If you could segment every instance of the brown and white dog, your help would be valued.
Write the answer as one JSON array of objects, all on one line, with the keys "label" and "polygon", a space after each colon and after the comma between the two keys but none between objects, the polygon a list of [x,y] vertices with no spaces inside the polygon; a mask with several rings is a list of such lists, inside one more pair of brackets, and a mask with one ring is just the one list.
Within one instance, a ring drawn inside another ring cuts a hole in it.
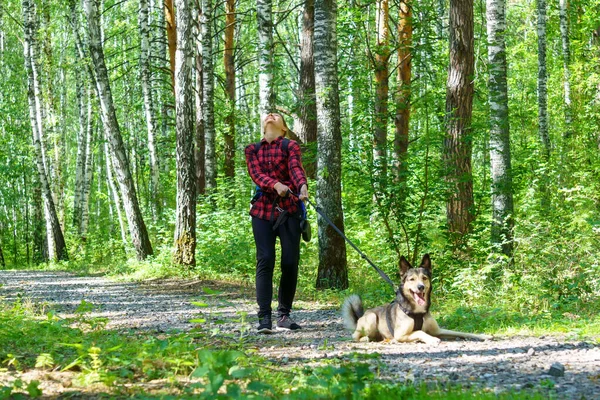
[{"label": "brown and white dog", "polygon": [[426,253],[419,267],[414,269],[405,258],[401,256],[401,284],[396,294],[396,299],[390,304],[363,311],[362,299],[357,295],[352,295],[346,298],[342,307],[342,314],[345,325],[348,329],[353,331],[352,338],[358,341],[374,341],[389,340],[393,342],[408,342],[421,341],[430,345],[438,345],[441,337],[452,338],[464,338],[480,340],[491,339],[491,336],[466,333],[456,331],[441,329],[429,311],[432,287],[431,283],[432,271],[430,256]]}]

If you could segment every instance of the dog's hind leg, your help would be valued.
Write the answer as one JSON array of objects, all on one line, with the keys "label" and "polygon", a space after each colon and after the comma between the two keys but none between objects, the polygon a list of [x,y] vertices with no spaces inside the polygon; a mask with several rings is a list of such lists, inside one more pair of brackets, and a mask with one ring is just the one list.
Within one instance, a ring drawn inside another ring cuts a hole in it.
[{"label": "dog's hind leg", "polygon": [[439,329],[439,331],[435,336],[441,337],[454,338],[462,338],[473,339],[483,341],[492,339],[492,336],[488,335],[478,334],[474,334],[456,331],[443,329]]}]

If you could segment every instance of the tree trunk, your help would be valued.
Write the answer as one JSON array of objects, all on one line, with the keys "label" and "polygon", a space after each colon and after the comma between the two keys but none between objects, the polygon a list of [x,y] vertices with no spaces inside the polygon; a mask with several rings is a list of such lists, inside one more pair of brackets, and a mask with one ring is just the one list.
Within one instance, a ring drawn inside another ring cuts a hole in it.
[{"label": "tree trunk", "polygon": [[109,152],[108,141],[106,140],[104,144],[104,152],[106,156],[105,162],[106,168],[106,172],[107,188],[109,193],[108,198],[112,198],[114,204],[118,222],[120,230],[121,239],[125,248],[127,247],[128,243],[126,229],[123,221],[121,209],[121,200],[118,189],[115,184],[115,180],[112,171],[112,165],[114,165],[112,161],[112,157]]},{"label": "tree trunk", "polygon": [[98,98],[100,102],[101,116],[106,136],[109,142],[112,161],[119,185],[128,222],[130,234],[135,248],[138,259],[142,260],[153,253],[152,248],[140,209],[134,184],[130,171],[125,148],[116,116],[109,81],[108,72],[105,64],[100,32],[99,18],[96,7],[95,0],[84,0],[84,8],[88,21],[88,29],[90,53],[94,69],[96,89]]},{"label": "tree trunk", "polygon": [[140,70],[142,91],[144,100],[144,110],[148,139],[148,146],[150,163],[151,177],[150,194],[152,199],[155,221],[161,214],[161,202],[159,197],[161,192],[159,181],[160,170],[158,157],[155,143],[156,139],[156,123],[154,102],[151,81],[151,77],[150,58],[151,54],[150,39],[150,33],[148,25],[149,14],[147,0],[140,0],[139,21],[141,46],[140,53]]},{"label": "tree trunk", "polygon": [[388,44],[389,40],[389,5],[388,0],[377,0],[376,24],[377,36],[377,42],[374,55],[375,93],[374,106],[375,108],[374,117],[373,157],[374,179],[376,191],[382,193],[386,193],[387,183],[387,138],[389,77],[388,68],[388,62],[390,53]]},{"label": "tree trunk", "polygon": [[447,134],[444,143],[444,159],[446,170],[446,179],[448,183],[450,192],[447,202],[447,219],[450,232],[457,241],[470,230],[470,224],[474,218],[473,201],[473,184],[471,164],[472,147],[471,128],[470,124],[472,115],[474,59],[473,15],[473,0],[450,0],[449,25],[450,49],[446,99],[446,124]]},{"label": "tree trunk", "polygon": [[212,49],[212,27],[211,29],[213,11],[212,10],[212,0],[202,0],[201,32],[202,40],[202,56],[203,66],[202,70],[203,76],[203,92],[202,113],[204,120],[205,146],[205,185],[206,189],[215,189],[217,172],[215,142],[214,101],[214,85]]},{"label": "tree trunk", "polygon": [[193,44],[191,11],[187,0],[175,0],[177,11],[176,19],[177,27],[177,38],[175,86],[176,112],[176,128],[177,144],[176,148],[177,174],[177,201],[175,235],[175,251],[173,257],[173,263],[192,269],[196,264],[195,256],[196,240],[196,181],[194,151],[194,97],[192,83],[192,64]]},{"label": "tree trunk", "polygon": [[[343,232],[344,228],[343,211],[341,205],[341,136],[337,71],[337,43],[336,32],[337,6],[335,0],[315,0],[315,32],[314,36],[315,74],[315,85],[317,96],[318,150],[317,171],[318,169],[316,202],[336,226]],[[318,219],[319,263],[316,287],[344,289],[348,287],[348,273],[346,257],[346,247],[344,239],[319,215]]]},{"label": "tree trunk", "polygon": [[261,121],[261,133],[262,131],[262,121],[264,116],[268,113],[274,111],[276,102],[273,81],[274,66],[273,61],[273,43],[272,0],[257,0],[257,20],[258,24],[259,52],[259,110]]},{"label": "tree trunk", "polygon": [[411,80],[412,40],[412,0],[402,0],[399,6],[399,13],[398,36],[399,40],[398,53],[398,69],[397,74],[398,88],[396,98],[395,134],[394,143],[394,180],[396,191],[397,206],[403,211],[407,192],[406,188],[407,172],[407,167],[406,162],[409,140],[409,126],[411,106],[410,102],[411,92]]},{"label": "tree trunk", "polygon": [[492,204],[492,217],[491,242],[493,247],[511,259],[513,253],[513,235],[514,219],[510,139],[507,78],[507,68],[505,38],[506,22],[505,13],[506,5],[505,0],[487,0],[487,22],[489,77],[490,131],[489,145],[490,151],[490,156]]},{"label": "tree trunk", "polygon": [[313,53],[314,49],[314,0],[305,0],[304,7],[301,43],[300,83],[298,89],[299,113],[294,128],[303,145],[303,165],[308,176],[314,179],[316,176],[316,168],[317,116],[315,93],[315,84],[314,61]]},{"label": "tree trunk", "polygon": [[171,74],[173,89],[175,84],[174,82],[175,72],[175,56],[177,40],[176,22],[175,14],[173,6],[173,0],[164,0],[164,10],[166,26],[167,34],[167,39]]},{"label": "tree trunk", "polygon": [[234,178],[235,174],[235,121],[236,99],[236,83],[235,74],[234,51],[235,15],[235,0],[226,0],[225,40],[224,59],[224,63],[226,80],[225,87],[227,107],[227,113],[225,120],[227,127],[224,137],[225,141],[224,152],[225,158],[224,167],[225,177]]},{"label": "tree trunk", "polygon": [[44,159],[43,142],[44,137],[41,98],[40,86],[36,69],[35,45],[33,15],[34,4],[28,0],[22,0],[25,39],[24,44],[24,54],[25,66],[28,77],[28,93],[29,107],[37,169],[42,191],[42,195],[44,203],[44,213],[46,225],[46,234],[48,245],[48,256],[50,260],[68,260],[66,245],[55,207],[48,176],[46,164]]},{"label": "tree trunk", "polygon": [[[550,161],[551,146],[548,128],[547,91],[547,72],[546,51],[547,43],[546,28],[547,20],[546,16],[547,12],[547,5],[546,0],[537,0],[537,9],[538,17],[537,22],[538,44],[538,130],[540,139],[543,149],[543,163],[546,164]],[[549,177],[545,167],[540,178],[540,184],[541,204],[542,208],[548,207],[550,203],[550,196],[548,192]]]},{"label": "tree trunk", "polygon": [[195,124],[196,142],[195,152],[196,170],[196,184],[198,194],[205,194],[205,182],[206,178],[205,173],[205,151],[206,153],[205,137],[203,107],[203,70],[202,47],[202,37],[201,35],[202,13],[200,9],[198,13],[196,41],[196,60],[195,82],[196,120]]},{"label": "tree trunk", "polygon": [[6,266],[6,265],[3,252],[1,242],[0,244],[0,266],[3,268],[7,267]]},{"label": "tree trunk", "polygon": [[88,85],[87,123],[86,132],[87,137],[86,141],[84,174],[81,199],[81,222],[79,228],[80,237],[85,241],[87,239],[87,235],[89,222],[89,202],[91,187],[93,172],[93,142],[94,120],[92,113],[92,89],[91,85]]},{"label": "tree trunk", "polygon": [[[87,118],[84,95],[84,83],[82,74],[79,67],[75,70],[76,86],[76,102],[77,106],[79,127],[77,134],[77,157],[76,162],[75,185],[73,199],[73,226],[79,231],[82,215],[82,210],[81,206],[83,190],[83,185],[87,139],[86,129],[87,125],[86,116]],[[76,60],[78,67],[83,62],[77,52]]]},{"label": "tree trunk", "polygon": [[538,126],[540,139],[543,146],[545,161],[549,160],[551,148],[548,130],[547,94],[547,74],[546,51],[546,15],[547,11],[546,0],[537,0],[537,7],[538,17],[537,22],[538,44]]},{"label": "tree trunk", "polygon": [[32,203],[33,209],[33,255],[32,260],[35,266],[48,261],[48,254],[47,237],[44,233],[44,213],[42,209],[42,192],[40,183],[34,180],[33,185],[33,199]]},{"label": "tree trunk", "polygon": [[571,92],[570,79],[571,75],[570,70],[570,50],[569,29],[568,8],[568,4],[567,0],[560,0],[560,29],[562,41],[563,58],[564,88],[564,101],[565,125],[564,138],[570,138],[572,134],[572,120],[571,97]]}]

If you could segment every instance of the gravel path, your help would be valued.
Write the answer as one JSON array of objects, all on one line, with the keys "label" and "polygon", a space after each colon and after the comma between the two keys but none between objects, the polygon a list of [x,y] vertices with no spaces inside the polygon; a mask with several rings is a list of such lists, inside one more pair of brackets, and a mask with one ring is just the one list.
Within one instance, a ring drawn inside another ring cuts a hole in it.
[{"label": "gravel path", "polygon": [[[543,389],[551,398],[573,398],[600,399],[600,347],[597,340],[571,340],[566,337],[498,337],[486,342],[466,341],[444,341],[436,347],[419,344],[356,343],[349,340],[350,334],[343,328],[337,305],[298,301],[293,317],[304,327],[301,331],[259,335],[254,334],[255,316],[254,294],[251,287],[226,285],[222,283],[164,280],[139,283],[119,283],[100,277],[79,277],[60,272],[20,271],[0,271],[0,301],[13,302],[19,297],[39,303],[46,303],[62,317],[70,317],[83,300],[92,304],[94,309],[89,315],[108,318],[107,329],[147,329],[159,332],[191,329],[194,325],[188,321],[194,318],[206,318],[205,328],[240,333],[259,353],[281,365],[301,365],[329,358],[351,358],[355,354],[380,353],[380,358],[367,359],[369,363],[381,365],[380,376],[396,382],[417,383],[460,384],[467,387],[483,387],[497,393],[509,390]],[[205,302],[207,307],[193,306],[192,301]]]}]

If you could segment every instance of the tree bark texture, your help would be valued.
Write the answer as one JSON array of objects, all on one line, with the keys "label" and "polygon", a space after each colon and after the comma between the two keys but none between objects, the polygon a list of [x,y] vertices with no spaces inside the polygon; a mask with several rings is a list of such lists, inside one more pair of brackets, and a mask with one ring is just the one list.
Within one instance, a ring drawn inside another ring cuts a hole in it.
[{"label": "tree bark texture", "polygon": [[444,144],[444,159],[446,170],[446,179],[449,185],[450,192],[447,202],[447,219],[450,232],[458,239],[463,235],[469,232],[474,213],[473,206],[473,184],[471,163],[472,149],[471,126],[473,91],[474,53],[473,20],[473,0],[451,0],[449,11],[450,44],[449,63],[446,98],[446,126],[447,132]]},{"label": "tree bark texture", "polygon": [[101,39],[99,17],[95,0],[84,0],[84,9],[88,22],[88,34],[90,54],[93,65],[96,89],[100,105],[101,117],[111,153],[112,162],[118,182],[129,227],[129,230],[138,259],[142,260],[153,253],[147,230],[141,213],[134,183],[130,170],[127,155],[116,116],[104,55]]},{"label": "tree bark texture", "polygon": [[[318,169],[316,202],[335,225],[343,232],[344,228],[343,211],[341,205],[341,137],[338,84],[337,77],[337,44],[336,32],[337,6],[335,0],[315,0],[314,50],[315,56],[315,82],[317,106],[318,136],[318,152],[317,169]],[[319,215],[318,219],[319,263],[316,287],[344,289],[348,287],[348,273],[346,257],[346,247],[344,239]]]},{"label": "tree bark texture", "polygon": [[408,169],[406,163],[409,140],[409,127],[411,106],[410,102],[411,94],[411,78],[412,72],[411,68],[412,54],[412,0],[402,0],[399,5],[399,12],[398,35],[399,40],[398,51],[398,61],[397,77],[398,87],[396,97],[395,133],[394,142],[394,183],[397,188],[398,208],[403,209],[406,196],[406,184]]},{"label": "tree bark texture", "polygon": [[34,3],[28,0],[22,0],[23,24],[25,37],[24,44],[24,57],[28,80],[28,95],[30,118],[33,136],[33,145],[35,150],[37,170],[41,188],[44,205],[44,217],[46,224],[46,234],[48,249],[48,259],[53,260],[68,260],[67,248],[56,210],[44,158],[43,145],[44,141],[43,120],[41,111],[42,107],[39,77],[35,69],[36,59],[33,15],[34,11]]},{"label": "tree bark texture", "polygon": [[177,11],[176,20],[177,30],[176,72],[175,76],[176,128],[177,143],[176,150],[177,174],[177,201],[175,235],[175,249],[173,257],[174,263],[189,268],[195,267],[196,231],[196,179],[194,153],[194,96],[192,83],[193,49],[192,23],[191,10],[187,0],[175,0]]},{"label": "tree bark texture", "polygon": [[275,110],[276,99],[273,84],[273,75],[274,71],[273,58],[273,33],[272,10],[272,0],[257,0],[257,17],[258,27],[259,49],[259,109],[261,121],[261,132],[262,130],[262,119],[266,114]]},{"label": "tree bark texture", "polygon": [[201,19],[202,55],[203,69],[202,67],[203,81],[203,91],[202,112],[204,123],[205,145],[205,188],[211,190],[216,189],[216,183],[217,171],[215,141],[216,135],[215,127],[214,104],[214,66],[212,54],[213,44],[212,40],[213,6],[212,0],[202,0]]},{"label": "tree bark texture", "polygon": [[161,191],[160,184],[160,173],[159,160],[156,147],[156,139],[157,135],[155,111],[154,101],[151,80],[151,68],[150,59],[151,55],[150,38],[150,32],[148,24],[149,19],[148,0],[140,0],[139,20],[140,38],[140,75],[144,106],[144,111],[148,140],[148,147],[151,176],[151,180],[150,191],[155,219],[162,213],[160,195]]},{"label": "tree bark texture", "polygon": [[195,149],[196,173],[197,194],[205,194],[205,155],[206,149],[203,110],[203,94],[204,90],[203,81],[202,37],[201,35],[202,15],[202,11],[198,9],[196,29],[197,30],[196,39],[196,56],[195,61],[196,65],[195,76],[195,94],[196,110],[195,114],[196,118],[195,125],[196,144]]},{"label": "tree bark texture", "polygon": [[167,40],[169,56],[171,74],[173,89],[175,84],[174,82],[175,76],[175,56],[177,40],[176,22],[175,13],[173,5],[173,0],[164,0],[164,11],[166,27],[167,35]]},{"label": "tree bark texture", "polygon": [[550,155],[551,147],[548,129],[547,92],[547,68],[546,57],[547,37],[546,39],[547,7],[546,0],[537,0],[537,5],[538,17],[537,22],[538,44],[538,119],[539,136],[543,147],[544,155],[547,161]]},{"label": "tree bark texture", "polygon": [[235,174],[235,135],[236,113],[236,80],[234,54],[235,46],[234,42],[235,24],[235,0],[226,0],[225,5],[226,9],[225,30],[225,36],[224,63],[226,80],[225,85],[227,109],[227,114],[225,118],[227,129],[224,135],[225,143],[224,150],[225,156],[224,169],[225,177],[234,178]]},{"label": "tree bark texture", "polygon": [[487,23],[489,78],[490,130],[489,146],[490,156],[492,204],[491,244],[507,256],[512,258],[513,252],[513,238],[514,218],[512,175],[508,99],[506,48],[505,40],[506,22],[505,11],[506,7],[506,0],[487,0]]},{"label": "tree bark texture", "polygon": [[298,118],[295,124],[294,128],[303,145],[303,165],[308,176],[314,179],[316,176],[316,167],[317,115],[315,93],[314,52],[314,0],[305,0],[302,24],[301,48],[300,55],[301,59],[300,66],[300,80],[298,90],[298,99],[299,103],[298,112]]},{"label": "tree bark texture", "polygon": [[389,45],[389,5],[388,0],[377,0],[376,24],[377,36],[377,41],[373,57],[374,64],[375,92],[374,109],[373,165],[374,172],[375,189],[385,194],[387,186],[387,136],[389,80],[388,63],[390,54]]},{"label": "tree bark texture", "polygon": [[567,138],[571,137],[572,133],[572,119],[571,92],[570,77],[571,79],[570,64],[571,54],[570,49],[569,30],[568,7],[568,0],[559,0],[560,14],[560,27],[562,47],[563,57],[563,68],[564,80],[563,84],[564,90],[564,106],[565,124],[564,137]]}]

